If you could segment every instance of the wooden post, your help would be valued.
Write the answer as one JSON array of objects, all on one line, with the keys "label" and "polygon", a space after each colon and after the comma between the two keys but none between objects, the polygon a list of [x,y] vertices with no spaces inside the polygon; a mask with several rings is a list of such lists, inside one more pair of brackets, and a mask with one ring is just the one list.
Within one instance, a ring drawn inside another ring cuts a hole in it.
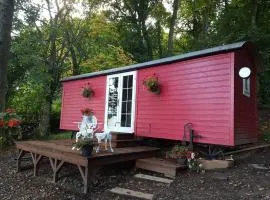
[{"label": "wooden post", "polygon": [[58,162],[58,160],[51,157],[49,157],[50,163],[53,170],[53,180],[54,184],[56,182],[58,177],[57,178],[58,174],[59,170],[60,170],[64,163],[64,161],[62,161]]},{"label": "wooden post", "polygon": [[34,176],[37,176],[38,168],[39,161],[40,161],[42,157],[43,156],[35,153],[30,152],[33,162],[34,168]]},{"label": "wooden post", "polygon": [[97,172],[99,168],[98,167],[94,167],[84,166],[77,165],[78,168],[82,177],[84,185],[83,193],[86,194],[88,191],[88,182],[93,183],[95,179],[94,179]]},{"label": "wooden post", "polygon": [[89,175],[88,171],[88,169],[89,171],[88,166],[84,167],[84,171],[83,168],[83,166],[77,165],[78,168],[82,177],[84,185],[83,193],[86,194],[88,190],[88,185]]},{"label": "wooden post", "polygon": [[17,158],[17,172],[20,172],[21,170],[21,159],[25,154],[26,152],[21,149],[17,149],[19,150],[19,154]]}]

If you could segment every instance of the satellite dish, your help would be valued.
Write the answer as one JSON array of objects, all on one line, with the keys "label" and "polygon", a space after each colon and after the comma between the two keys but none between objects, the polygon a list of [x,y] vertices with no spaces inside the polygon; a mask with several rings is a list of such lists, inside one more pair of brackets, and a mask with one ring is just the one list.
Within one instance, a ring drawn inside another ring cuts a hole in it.
[{"label": "satellite dish", "polygon": [[239,71],[239,75],[241,78],[245,78],[244,79],[249,77],[251,73],[251,72],[250,68],[246,67],[242,67]]}]

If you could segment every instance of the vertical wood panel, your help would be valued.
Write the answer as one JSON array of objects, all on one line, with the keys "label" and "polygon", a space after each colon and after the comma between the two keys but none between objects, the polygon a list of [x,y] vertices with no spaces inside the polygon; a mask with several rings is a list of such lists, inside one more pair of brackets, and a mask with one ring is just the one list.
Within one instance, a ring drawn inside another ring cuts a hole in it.
[{"label": "vertical wood panel", "polygon": [[[235,73],[234,71],[235,77],[235,98],[234,96],[235,104],[234,112],[235,124],[234,122],[235,141],[236,145],[247,143],[256,142],[258,139],[258,116],[256,102],[256,64],[254,59],[250,53],[249,53],[247,48],[236,51],[235,56]],[[250,85],[251,83],[251,93],[249,97],[243,95],[243,80],[239,77],[238,73],[241,67],[251,67]]]}]

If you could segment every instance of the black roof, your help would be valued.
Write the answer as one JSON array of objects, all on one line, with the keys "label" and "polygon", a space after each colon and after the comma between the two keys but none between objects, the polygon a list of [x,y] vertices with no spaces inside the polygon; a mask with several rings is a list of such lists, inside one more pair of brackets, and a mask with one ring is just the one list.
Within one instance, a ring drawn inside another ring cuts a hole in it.
[{"label": "black roof", "polygon": [[242,47],[248,43],[249,42],[244,41],[231,44],[219,46],[212,48],[192,52],[164,58],[146,62],[131,65],[117,68],[110,69],[96,72],[83,74],[69,77],[63,79],[62,82],[75,80],[98,76],[113,74],[124,72],[131,71],[139,69],[146,68],[159,65],[171,63],[178,61],[188,60],[188,59],[206,56],[208,55],[212,55],[221,53],[228,52],[242,48]]}]

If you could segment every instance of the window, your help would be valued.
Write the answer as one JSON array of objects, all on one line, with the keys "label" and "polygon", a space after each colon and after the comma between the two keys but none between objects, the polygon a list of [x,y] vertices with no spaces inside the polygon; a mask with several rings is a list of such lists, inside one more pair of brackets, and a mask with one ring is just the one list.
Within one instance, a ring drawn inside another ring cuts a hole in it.
[{"label": "window", "polygon": [[250,78],[245,78],[247,79],[243,79],[243,95],[248,96],[246,97],[250,97]]}]

